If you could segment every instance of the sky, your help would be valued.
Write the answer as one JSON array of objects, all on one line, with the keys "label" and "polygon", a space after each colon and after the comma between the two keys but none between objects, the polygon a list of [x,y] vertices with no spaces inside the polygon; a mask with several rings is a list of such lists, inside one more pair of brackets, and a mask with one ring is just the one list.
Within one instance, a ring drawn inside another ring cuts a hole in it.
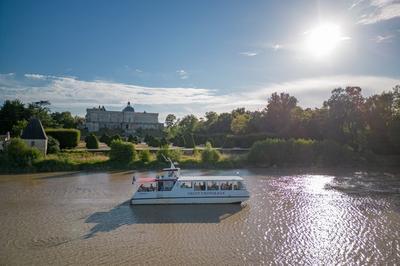
[{"label": "sky", "polygon": [[331,90],[337,87],[360,86],[365,96],[391,89],[400,82],[400,0],[266,1],[238,1],[234,0],[206,1],[183,0],[179,1],[119,1],[87,0],[15,1],[0,0],[0,104],[6,100],[19,98],[26,103],[43,100],[51,101],[51,111],[70,111],[74,114],[84,116],[86,108],[103,105],[109,110],[121,110],[129,100],[137,111],[159,112],[161,121],[171,112],[179,117],[192,113],[202,117],[206,111],[225,112],[241,106],[251,110],[260,110],[265,107],[268,97],[274,92],[286,92],[296,97],[301,107],[320,107],[323,101],[329,98]]}]

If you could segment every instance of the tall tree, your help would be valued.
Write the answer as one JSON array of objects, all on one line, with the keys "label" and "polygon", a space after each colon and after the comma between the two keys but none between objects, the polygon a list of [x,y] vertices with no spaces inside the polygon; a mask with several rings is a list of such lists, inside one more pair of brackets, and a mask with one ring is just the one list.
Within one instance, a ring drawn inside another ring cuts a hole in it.
[{"label": "tall tree", "polygon": [[11,100],[6,100],[0,110],[0,134],[4,134],[7,132],[12,132],[12,130],[13,126],[17,124],[18,121],[26,120],[25,121],[29,120],[29,119],[31,115],[20,100],[16,99],[16,100],[9,101]]},{"label": "tall tree", "polygon": [[289,129],[290,129],[289,125],[292,111],[297,105],[297,99],[293,96],[288,95],[290,94],[284,93],[277,94],[275,91],[268,100],[266,111],[266,118],[267,128],[269,128],[273,131],[285,137],[290,135]]},{"label": "tall tree", "polygon": [[333,138],[341,142],[347,143],[357,150],[360,150],[365,144],[365,135],[363,131],[364,129],[363,111],[364,99],[361,93],[361,87],[346,87],[346,89],[338,88],[333,90],[330,99],[323,104],[329,111],[329,123]]},{"label": "tall tree", "polygon": [[176,116],[173,114],[168,114],[165,120],[165,124],[167,128],[169,128],[173,126],[176,120]]}]

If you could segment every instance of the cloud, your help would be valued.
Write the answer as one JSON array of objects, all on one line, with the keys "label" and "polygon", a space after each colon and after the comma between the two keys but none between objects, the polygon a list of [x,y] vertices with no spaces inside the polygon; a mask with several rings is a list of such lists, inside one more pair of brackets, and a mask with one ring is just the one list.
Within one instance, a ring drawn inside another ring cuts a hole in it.
[{"label": "cloud", "polygon": [[376,43],[391,42],[392,40],[395,36],[395,35],[379,35],[374,38],[373,39]]},{"label": "cloud", "polygon": [[273,44],[272,47],[273,50],[276,51],[282,49],[282,45],[280,44]]},{"label": "cloud", "polygon": [[358,22],[360,24],[372,24],[400,17],[400,2],[397,0],[370,0],[368,1],[357,1],[352,5],[360,6],[364,13]]},{"label": "cloud", "polygon": [[387,90],[400,83],[400,79],[387,77],[373,76],[363,76],[341,75],[317,77],[265,84],[260,86],[237,89],[227,93],[222,93],[221,91],[203,88],[179,87],[166,88],[162,87],[146,87],[123,83],[99,80],[87,81],[81,80],[74,77],[59,77],[43,75],[45,80],[34,80],[18,79],[16,75],[0,74],[0,99],[4,100],[18,98],[25,102],[31,102],[43,100],[49,100],[53,109],[60,111],[67,110],[83,116],[86,108],[103,105],[112,110],[121,110],[125,105],[127,101],[133,102],[137,110],[143,110],[160,113],[160,122],[169,112],[181,116],[191,113],[202,117],[206,111],[228,112],[237,107],[245,107],[251,110],[259,110],[265,107],[268,97],[274,92],[286,92],[297,97],[301,106],[306,107],[320,107],[323,101],[329,98],[331,90],[338,87],[353,86],[359,86],[363,88],[363,94],[367,96]]},{"label": "cloud", "polygon": [[181,80],[182,79],[188,79],[188,77],[189,77],[187,72],[184,70],[183,69],[175,71],[177,72]]},{"label": "cloud", "polygon": [[24,74],[24,77],[28,79],[37,80],[45,80],[46,78],[46,76],[45,75],[35,74]]},{"label": "cloud", "polygon": [[259,54],[257,52],[249,51],[244,51],[246,52],[242,52],[239,54],[245,56],[249,57],[253,57]]}]

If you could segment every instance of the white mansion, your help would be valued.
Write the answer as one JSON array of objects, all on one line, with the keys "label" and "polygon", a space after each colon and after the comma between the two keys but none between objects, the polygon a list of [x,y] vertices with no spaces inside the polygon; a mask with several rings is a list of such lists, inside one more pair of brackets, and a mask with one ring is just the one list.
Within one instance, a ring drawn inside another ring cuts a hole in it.
[{"label": "white mansion", "polygon": [[158,113],[135,112],[129,101],[127,105],[122,111],[107,111],[104,106],[96,108],[87,108],[85,127],[90,132],[94,132],[98,131],[103,128],[116,129],[122,129],[126,133],[135,133],[136,129],[140,128],[145,129],[159,129],[163,127],[163,124],[158,122]]}]

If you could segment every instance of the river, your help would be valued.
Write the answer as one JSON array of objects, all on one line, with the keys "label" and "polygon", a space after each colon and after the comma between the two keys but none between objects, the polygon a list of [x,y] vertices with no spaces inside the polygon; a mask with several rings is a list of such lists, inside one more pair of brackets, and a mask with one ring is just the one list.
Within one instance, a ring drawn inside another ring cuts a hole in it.
[{"label": "river", "polygon": [[[71,173],[55,173],[20,175],[0,175],[0,265],[73,265],[80,264],[91,265],[108,264],[119,265],[146,264],[150,265],[225,264],[237,265],[250,264],[296,264],[321,265],[344,264],[400,264],[400,175],[391,173],[339,172],[332,171],[316,172],[300,170],[282,170],[242,169],[225,171],[183,171],[183,174],[216,175],[230,175],[239,172],[244,178],[251,195],[250,200],[241,205],[200,205],[130,206],[127,201],[132,193],[131,178],[133,172]],[[153,172],[142,172],[135,175],[152,176]]]}]

